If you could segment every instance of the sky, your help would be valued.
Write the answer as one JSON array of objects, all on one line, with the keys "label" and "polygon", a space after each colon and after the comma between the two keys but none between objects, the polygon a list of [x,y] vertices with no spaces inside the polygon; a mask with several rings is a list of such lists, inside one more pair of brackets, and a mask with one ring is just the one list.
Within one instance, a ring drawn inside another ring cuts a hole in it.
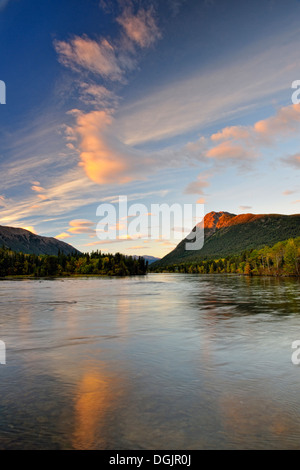
[{"label": "sky", "polygon": [[[83,251],[98,250],[136,255],[164,256],[179,242],[173,238],[177,228],[173,226],[173,236],[152,240],[144,233],[135,237],[121,236],[116,240],[103,240],[98,207],[110,203],[118,209],[118,196],[126,196],[129,204],[144,204],[145,210],[140,216],[148,221],[154,204],[202,204],[204,212],[223,211],[234,213],[271,213],[294,214],[300,212],[299,172],[300,168],[300,104],[292,102],[292,83],[300,78],[300,1],[296,0],[130,0],[0,0],[0,80],[6,84],[6,104],[0,104],[0,225],[26,228],[40,235],[56,237]],[[117,221],[118,229],[133,216],[128,215]]]}]

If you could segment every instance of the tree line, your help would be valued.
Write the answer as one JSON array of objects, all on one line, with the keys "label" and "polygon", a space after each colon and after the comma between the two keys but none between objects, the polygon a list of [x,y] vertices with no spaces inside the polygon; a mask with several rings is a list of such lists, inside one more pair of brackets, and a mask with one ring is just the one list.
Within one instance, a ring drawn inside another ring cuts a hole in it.
[{"label": "tree line", "polygon": [[273,247],[266,246],[260,250],[252,249],[244,252],[238,255],[234,255],[219,259],[204,260],[195,262],[175,264],[163,267],[152,268],[152,272],[168,272],[191,273],[209,274],[222,273],[234,273],[248,275],[262,275],[285,276],[300,276],[300,237],[276,243]]},{"label": "tree line", "polygon": [[45,255],[25,254],[21,252],[15,252],[3,246],[0,250],[0,277],[13,276],[29,276],[38,277],[53,276],[76,275],[108,275],[115,276],[142,275],[146,274],[148,267],[148,262],[141,257],[137,258],[130,256],[126,256],[119,253],[114,254],[104,254],[99,251],[83,254],[77,252],[67,255],[59,251],[57,256],[51,255]]}]

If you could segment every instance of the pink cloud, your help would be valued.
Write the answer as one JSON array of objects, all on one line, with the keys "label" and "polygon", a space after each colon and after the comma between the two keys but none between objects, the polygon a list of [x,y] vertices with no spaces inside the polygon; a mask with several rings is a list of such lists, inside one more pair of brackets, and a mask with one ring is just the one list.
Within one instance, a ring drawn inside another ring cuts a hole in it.
[{"label": "pink cloud", "polygon": [[94,225],[94,223],[88,220],[80,219],[75,219],[69,222],[69,224],[70,228],[66,231],[69,233],[74,234],[94,234],[95,232]]},{"label": "pink cloud", "polygon": [[228,126],[230,127],[226,127],[220,131],[212,135],[211,136],[211,140],[214,141],[226,140],[231,139],[238,140],[242,139],[243,140],[247,139],[251,136],[250,135],[249,129],[246,128],[242,126]]},{"label": "pink cloud", "polygon": [[33,185],[31,188],[32,190],[38,192],[42,192],[46,190],[42,187],[37,185]]},{"label": "pink cloud", "polygon": [[275,116],[257,122],[254,126],[254,130],[256,134],[264,138],[269,139],[276,136],[281,135],[288,134],[296,131],[300,126],[300,104],[292,105],[280,108],[277,112]]},{"label": "pink cloud", "polygon": [[241,160],[245,160],[253,158],[253,153],[246,149],[241,145],[239,145],[230,141],[225,141],[207,151],[206,153],[206,157],[221,160],[226,159]]},{"label": "pink cloud", "polygon": [[161,34],[157,26],[153,8],[146,10],[142,8],[139,10],[137,14],[133,13],[131,8],[127,8],[119,18],[117,18],[117,22],[122,26],[125,32],[129,39],[136,43],[141,47],[148,47],[161,37]]},{"label": "pink cloud", "polygon": [[36,234],[35,228],[32,226],[23,226],[25,227],[20,227],[31,232],[32,233]]},{"label": "pink cloud", "polygon": [[70,234],[66,232],[62,232],[62,233],[54,237],[57,239],[65,239],[71,237],[71,235]]},{"label": "pink cloud", "polygon": [[70,42],[62,41],[55,41],[54,46],[59,56],[59,61],[64,65],[73,69],[77,70],[81,68],[100,75],[105,78],[115,81],[120,81],[123,77],[123,71],[120,65],[115,48],[108,40],[102,39],[98,42],[85,36],[83,37],[75,36]]},{"label": "pink cloud", "polygon": [[[222,142],[209,149],[206,153],[206,157],[222,160],[235,160],[239,161],[248,160],[258,157],[260,146],[274,144],[278,138],[287,136],[289,134],[297,132],[300,128],[300,104],[298,105],[292,105],[280,108],[275,115],[263,120],[257,122],[252,126],[232,126],[226,127],[216,133],[211,135],[210,139],[214,142]],[[285,160],[289,163],[298,166],[297,156],[292,156]]]},{"label": "pink cloud", "polygon": [[106,111],[93,111],[85,114],[76,111],[76,125],[74,128],[75,133],[78,137],[81,162],[79,164],[85,171],[87,176],[93,181],[99,184],[104,184],[113,183],[122,184],[127,183],[136,179],[144,179],[148,169],[154,164],[154,160],[145,154],[129,147],[118,140],[113,134],[111,128],[113,121],[112,116]]}]

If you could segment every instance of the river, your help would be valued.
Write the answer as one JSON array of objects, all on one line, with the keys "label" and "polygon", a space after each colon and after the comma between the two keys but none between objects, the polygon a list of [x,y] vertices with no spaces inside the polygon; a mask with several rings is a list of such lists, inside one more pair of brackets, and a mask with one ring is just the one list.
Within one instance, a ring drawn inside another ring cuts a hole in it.
[{"label": "river", "polygon": [[150,274],[146,276],[119,278],[73,278],[41,280],[6,280],[0,282],[0,339],[6,344],[6,365],[0,365],[0,449],[299,449],[300,435],[300,366],[293,365],[291,343],[300,338],[300,283],[297,279],[253,278],[230,275]]}]

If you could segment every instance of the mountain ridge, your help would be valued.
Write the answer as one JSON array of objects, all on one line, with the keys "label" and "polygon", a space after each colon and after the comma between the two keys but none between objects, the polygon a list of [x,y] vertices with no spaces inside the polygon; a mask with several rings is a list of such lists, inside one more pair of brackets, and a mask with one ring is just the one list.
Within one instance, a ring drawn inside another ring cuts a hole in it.
[{"label": "mountain ridge", "polygon": [[192,232],[202,228],[204,223],[204,247],[200,250],[185,250],[185,245],[188,240],[188,238],[181,241],[174,250],[169,253],[160,261],[153,263],[153,267],[161,267],[173,264],[185,262],[192,262],[207,259],[215,259],[237,254],[246,250],[259,249],[265,246],[271,246],[281,241],[300,236],[300,214],[287,215],[277,214],[254,214],[250,213],[238,215],[223,211],[217,212],[213,211],[205,215],[202,221],[193,228]]},{"label": "mountain ridge", "polygon": [[46,237],[35,234],[25,229],[21,228],[5,226],[0,225],[0,246],[3,246],[17,252],[22,252],[26,254],[47,255],[57,255],[59,251],[64,253],[67,255],[75,252],[80,253],[77,249],[70,245],[53,237]]}]

